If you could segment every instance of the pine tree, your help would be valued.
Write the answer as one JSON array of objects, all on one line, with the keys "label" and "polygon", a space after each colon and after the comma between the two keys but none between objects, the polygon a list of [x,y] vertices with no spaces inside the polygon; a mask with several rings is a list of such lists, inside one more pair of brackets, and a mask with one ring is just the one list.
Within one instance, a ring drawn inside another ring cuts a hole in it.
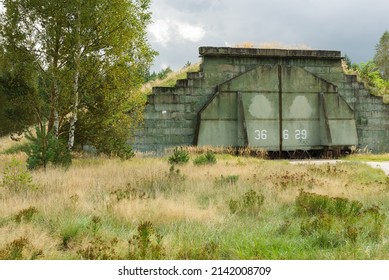
[{"label": "pine tree", "polygon": [[53,132],[48,132],[45,124],[41,124],[43,125],[36,126],[35,135],[29,131],[26,136],[30,143],[27,149],[27,153],[28,157],[27,161],[27,165],[29,169],[35,169],[42,168],[46,169],[48,164],[59,165],[64,167],[68,167],[71,163],[71,155],[64,142],[60,139],[56,138]]}]

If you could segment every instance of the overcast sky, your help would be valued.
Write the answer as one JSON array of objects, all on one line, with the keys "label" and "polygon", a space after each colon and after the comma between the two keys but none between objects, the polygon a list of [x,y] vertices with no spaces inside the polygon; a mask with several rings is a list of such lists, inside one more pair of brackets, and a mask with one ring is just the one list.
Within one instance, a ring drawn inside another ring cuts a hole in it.
[{"label": "overcast sky", "polygon": [[164,67],[169,66],[176,70],[182,68],[187,61],[194,63],[198,61],[198,46],[232,46],[245,42],[251,42],[257,45],[268,42],[278,42],[288,46],[299,45],[306,45],[313,49],[338,50],[350,57],[352,61],[357,63],[366,61],[374,57],[375,47],[384,31],[389,29],[389,0],[384,0],[153,0],[151,11],[153,15],[153,23],[149,27],[149,42],[159,55],[155,60],[152,70],[158,71]]}]

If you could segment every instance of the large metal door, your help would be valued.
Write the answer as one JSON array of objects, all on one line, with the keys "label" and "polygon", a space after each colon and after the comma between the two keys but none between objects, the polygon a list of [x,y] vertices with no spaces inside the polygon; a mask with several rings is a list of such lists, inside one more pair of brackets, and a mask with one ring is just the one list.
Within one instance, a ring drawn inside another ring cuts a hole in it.
[{"label": "large metal door", "polygon": [[335,86],[298,67],[277,65],[273,66],[260,66],[220,85],[217,92],[199,114],[199,128],[197,138],[197,144],[201,146],[207,145],[218,146],[245,146],[258,147],[270,151],[286,151],[320,149],[331,146],[349,146],[357,144],[356,128],[353,111],[339,95]]}]

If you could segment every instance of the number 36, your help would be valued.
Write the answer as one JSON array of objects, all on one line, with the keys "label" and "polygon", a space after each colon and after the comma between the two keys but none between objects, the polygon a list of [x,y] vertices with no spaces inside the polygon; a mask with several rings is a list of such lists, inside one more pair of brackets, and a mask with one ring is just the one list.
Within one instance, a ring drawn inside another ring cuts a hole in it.
[{"label": "number 36", "polygon": [[267,138],[267,130],[256,130],[254,131],[255,135],[255,139],[258,140],[267,140],[268,136]]}]

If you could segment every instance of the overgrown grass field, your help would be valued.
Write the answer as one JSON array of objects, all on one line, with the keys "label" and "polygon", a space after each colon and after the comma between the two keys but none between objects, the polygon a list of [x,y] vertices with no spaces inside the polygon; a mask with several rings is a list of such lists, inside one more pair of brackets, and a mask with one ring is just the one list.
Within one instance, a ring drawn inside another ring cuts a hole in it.
[{"label": "overgrown grass field", "polygon": [[191,153],[186,164],[177,164],[165,157],[147,157],[140,155],[127,161],[102,157],[78,156],[68,170],[50,167],[46,170],[29,172],[25,168],[25,155],[21,154],[0,155],[0,241],[0,259],[389,259],[388,226],[389,202],[389,180],[382,171],[354,161],[332,165],[291,165],[287,161],[269,160],[218,154],[211,162],[196,160],[199,155]]}]

